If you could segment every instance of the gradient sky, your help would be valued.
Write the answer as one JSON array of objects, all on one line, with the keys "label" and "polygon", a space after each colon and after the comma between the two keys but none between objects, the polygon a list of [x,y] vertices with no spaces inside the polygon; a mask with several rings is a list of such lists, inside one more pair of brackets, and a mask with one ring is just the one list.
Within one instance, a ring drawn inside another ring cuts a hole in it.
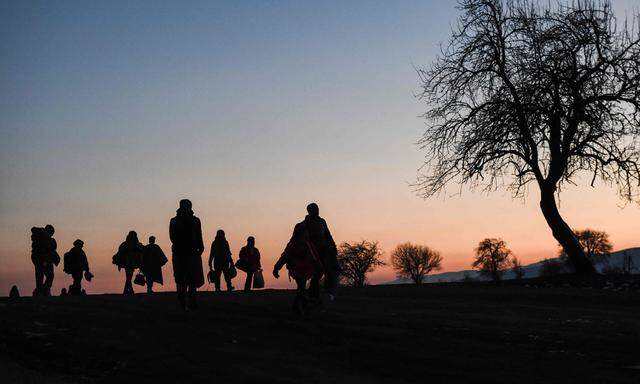
[{"label": "gradient sky", "polygon": [[[452,0],[430,1],[288,2],[274,1],[180,2],[108,1],[2,1],[0,5],[0,294],[5,295],[16,282],[24,295],[34,288],[29,227],[53,223],[61,256],[76,238],[82,238],[96,279],[86,287],[89,293],[121,291],[123,277],[111,264],[111,257],[129,230],[136,230],[144,242],[151,233],[169,255],[168,224],[181,198],[190,198],[202,222],[207,246],[218,228],[226,230],[235,258],[247,235],[256,236],[266,271],[270,271],[309,201],[317,201],[337,241],[379,240],[387,257],[396,244],[408,241],[429,245],[443,253],[445,271],[469,268],[474,248],[483,237],[502,237],[524,263],[555,255],[558,248],[540,213],[535,189],[526,200],[512,200],[508,192],[499,191],[490,195],[463,189],[460,196],[420,200],[408,185],[414,181],[423,156],[414,144],[425,127],[419,116],[427,107],[413,97],[419,88],[414,66],[426,66],[436,55],[439,42],[446,40],[457,13]],[[615,250],[640,245],[640,207],[632,204],[623,208],[609,185],[591,189],[582,185],[563,191],[561,210],[572,227],[590,227],[609,231]],[[394,279],[391,269],[384,267],[370,276],[373,283]],[[54,293],[72,280],[58,268]],[[613,2],[619,14],[636,6],[633,0]],[[165,289],[175,289],[170,264],[164,269]],[[285,276],[277,282],[267,278],[268,286],[290,286]]]}]

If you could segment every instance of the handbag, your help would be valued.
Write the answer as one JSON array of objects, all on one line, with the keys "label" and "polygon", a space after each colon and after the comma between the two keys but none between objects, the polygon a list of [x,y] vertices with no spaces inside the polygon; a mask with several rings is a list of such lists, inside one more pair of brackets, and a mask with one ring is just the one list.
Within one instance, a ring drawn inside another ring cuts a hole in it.
[{"label": "handbag", "polygon": [[255,272],[254,271],[253,280],[253,288],[256,289],[260,289],[264,288],[265,284],[262,272],[262,270],[260,269]]},{"label": "handbag", "polygon": [[231,263],[228,271],[228,275],[229,279],[232,279],[236,277],[237,275],[237,270],[233,263]]},{"label": "handbag", "polygon": [[246,272],[248,271],[248,267],[247,263],[245,259],[238,259],[235,264],[235,267],[240,270],[244,272]]},{"label": "handbag", "polygon": [[143,286],[146,284],[146,280],[144,275],[142,273],[138,273],[135,277],[134,280],[134,284],[138,285]]}]

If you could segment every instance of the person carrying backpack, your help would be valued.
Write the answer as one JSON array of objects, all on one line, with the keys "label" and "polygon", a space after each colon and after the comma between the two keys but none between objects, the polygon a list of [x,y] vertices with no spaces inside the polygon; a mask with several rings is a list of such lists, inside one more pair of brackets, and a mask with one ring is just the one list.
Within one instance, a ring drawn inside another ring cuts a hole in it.
[{"label": "person carrying backpack", "polygon": [[279,278],[279,271],[286,265],[290,277],[294,279],[296,283],[296,295],[293,305],[293,310],[295,314],[300,315],[306,314],[308,310],[308,295],[306,287],[307,283],[310,279],[320,279],[323,274],[322,264],[314,245],[310,240],[308,231],[304,222],[296,224],[292,237],[281,256],[274,266],[273,275],[276,279]]},{"label": "person carrying backpack", "polygon": [[60,258],[57,252],[57,242],[53,237],[55,230],[52,225],[48,224],[44,228],[38,227],[31,227],[31,234],[32,247],[31,252],[31,259],[34,265],[35,273],[36,286],[33,292],[33,296],[50,296],[54,277],[54,265],[56,266],[60,263]]},{"label": "person carrying backpack", "polygon": [[90,272],[87,257],[83,249],[84,244],[82,240],[78,239],[73,242],[73,248],[64,254],[64,262],[63,271],[72,276],[73,282],[68,291],[68,295],[81,295],[82,292],[81,281],[82,283],[83,273],[89,282],[92,276]]}]

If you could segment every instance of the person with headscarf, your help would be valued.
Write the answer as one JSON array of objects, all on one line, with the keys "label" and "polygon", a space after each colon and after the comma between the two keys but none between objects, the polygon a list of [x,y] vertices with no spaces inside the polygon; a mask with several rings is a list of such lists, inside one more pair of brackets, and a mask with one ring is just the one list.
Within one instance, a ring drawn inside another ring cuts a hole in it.
[{"label": "person with headscarf", "polygon": [[[171,219],[169,231],[172,244],[172,261],[179,303],[184,310],[197,310],[196,295],[197,288],[201,287],[204,283],[204,276],[201,256],[204,250],[200,219],[195,216],[192,207],[191,201],[185,199],[181,200],[175,217]],[[187,292],[189,300],[187,304],[186,298]]]},{"label": "person with headscarf", "polygon": [[228,241],[226,239],[224,231],[221,229],[217,231],[214,241],[211,243],[210,256],[208,261],[209,269],[213,271],[213,278],[216,291],[220,291],[221,287],[220,276],[223,274],[225,281],[228,292],[234,290],[231,280],[230,273],[230,267],[233,262],[231,256],[232,255]]},{"label": "person with headscarf", "polygon": [[73,282],[68,291],[68,295],[80,295],[82,291],[81,283],[84,273],[87,277],[91,276],[89,269],[88,260],[83,248],[84,242],[78,238],[73,244],[73,248],[64,255],[64,264],[63,271],[72,276]]},{"label": "person with headscarf", "polygon": [[251,289],[254,273],[261,269],[260,256],[260,252],[255,246],[255,238],[251,235],[247,240],[247,245],[242,248],[239,253],[239,260],[242,260],[242,262],[245,267],[246,279],[244,287],[244,291],[250,291]]},{"label": "person with headscarf", "polygon": [[310,239],[309,233],[304,223],[298,223],[294,228],[293,234],[284,251],[279,259],[276,263],[273,270],[273,275],[276,279],[279,278],[279,271],[286,265],[290,277],[294,279],[296,283],[296,294],[293,306],[293,310],[296,315],[305,315],[308,311],[309,298],[306,289],[307,281],[311,279],[320,279],[323,273],[322,268],[322,264],[316,249]]},{"label": "person with headscarf", "polygon": [[163,285],[162,267],[166,264],[168,260],[161,248],[155,242],[155,236],[149,236],[149,243],[144,248],[142,259],[142,266],[141,270],[145,278],[147,286],[147,293],[153,293],[153,286],[154,282]]},{"label": "person with headscarf", "polygon": [[40,227],[35,227],[31,228],[31,238],[32,242],[31,259],[34,265],[35,273],[36,286],[33,292],[34,296],[42,295],[43,296],[50,296],[54,277],[54,267],[60,263],[60,258],[57,252],[57,242],[53,237],[55,230],[51,224],[47,224],[44,228]]},{"label": "person with headscarf", "polygon": [[117,265],[118,270],[123,269],[125,270],[125,284],[123,294],[126,295],[134,293],[132,281],[135,269],[140,268],[142,261],[142,254],[144,249],[143,245],[139,242],[137,234],[135,231],[130,231],[125,240],[119,247],[117,253],[112,257],[113,264]]}]

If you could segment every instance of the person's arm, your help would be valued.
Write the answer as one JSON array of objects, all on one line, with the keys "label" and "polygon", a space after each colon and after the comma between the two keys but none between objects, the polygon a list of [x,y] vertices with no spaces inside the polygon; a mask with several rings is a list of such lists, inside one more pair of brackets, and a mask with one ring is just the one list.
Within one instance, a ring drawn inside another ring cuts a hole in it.
[{"label": "person's arm", "polygon": [[211,243],[210,255],[208,261],[208,265],[210,270],[212,270],[212,263],[214,259],[214,245],[215,241]]},{"label": "person's arm", "polygon": [[170,237],[170,241],[174,244],[176,243],[175,223],[175,220],[171,218],[170,223],[169,233]]},{"label": "person's arm", "polygon": [[259,250],[256,248],[255,247],[257,262],[258,269],[261,269],[261,265],[260,258],[261,258]]},{"label": "person's arm", "polygon": [[160,264],[161,266],[167,263],[168,261],[168,260],[165,254],[160,246],[158,246],[156,247],[158,254],[158,259],[160,260]]},{"label": "person's arm", "polygon": [[279,278],[279,272],[286,263],[288,258],[288,254],[286,248],[285,250],[280,257],[274,266],[273,273],[274,278]]},{"label": "person's arm", "polygon": [[81,250],[81,257],[83,268],[83,270],[89,272],[89,269],[88,260],[85,252]]},{"label": "person's arm", "polygon": [[200,219],[199,218],[195,218],[196,222],[196,244],[198,249],[198,253],[201,254],[203,253],[205,248],[204,246],[202,232]]},{"label": "person's arm", "polygon": [[331,233],[325,220],[323,218],[323,224],[325,228],[326,240],[329,245],[330,248],[334,254],[337,254],[337,248],[334,240]]}]

